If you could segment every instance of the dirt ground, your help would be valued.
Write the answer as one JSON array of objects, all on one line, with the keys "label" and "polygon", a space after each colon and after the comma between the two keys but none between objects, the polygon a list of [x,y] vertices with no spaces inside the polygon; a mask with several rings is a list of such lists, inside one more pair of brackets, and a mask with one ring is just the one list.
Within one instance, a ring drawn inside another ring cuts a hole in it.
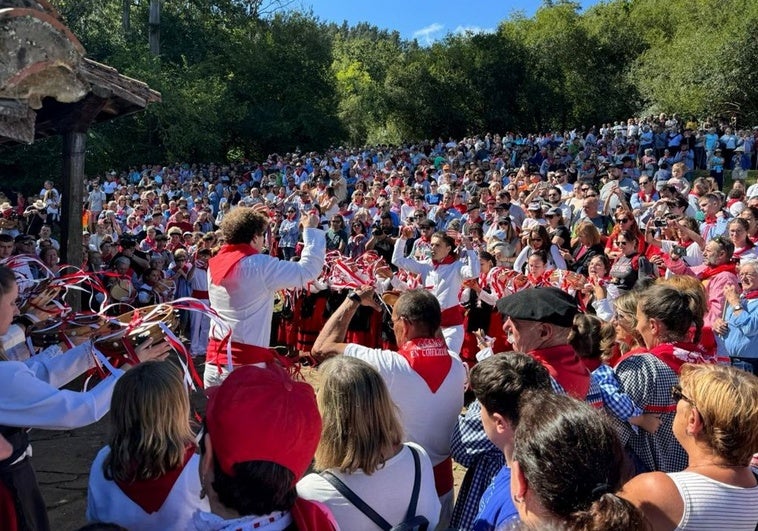
[{"label": "dirt ground", "polygon": [[[47,507],[52,529],[58,531],[74,531],[85,525],[87,485],[90,466],[100,448],[105,445],[108,434],[109,421],[107,416],[99,422],[81,429],[66,431],[33,430],[31,434],[33,449],[33,462]],[[304,367],[302,373],[306,381],[318,387],[318,372],[308,367]],[[455,490],[459,487],[465,473],[465,468],[454,464]],[[195,393],[192,398],[193,406],[199,411],[204,411],[205,398],[199,393]]]}]

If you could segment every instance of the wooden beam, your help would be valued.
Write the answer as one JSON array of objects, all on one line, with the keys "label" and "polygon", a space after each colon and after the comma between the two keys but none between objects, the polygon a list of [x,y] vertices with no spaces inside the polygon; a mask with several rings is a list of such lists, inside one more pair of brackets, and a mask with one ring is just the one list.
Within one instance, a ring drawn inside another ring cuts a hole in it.
[{"label": "wooden beam", "polygon": [[[62,259],[64,263],[80,266],[83,259],[82,236],[82,206],[84,191],[84,172],[87,131],[75,131],[71,130],[64,133],[63,138],[63,197],[61,215],[61,242]],[[74,311],[80,311],[81,307],[80,292],[72,291],[68,301]]]}]

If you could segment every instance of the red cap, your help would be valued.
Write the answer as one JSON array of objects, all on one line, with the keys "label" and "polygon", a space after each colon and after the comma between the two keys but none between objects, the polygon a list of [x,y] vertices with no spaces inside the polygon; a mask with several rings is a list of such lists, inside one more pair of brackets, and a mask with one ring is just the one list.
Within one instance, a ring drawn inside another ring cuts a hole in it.
[{"label": "red cap", "polygon": [[223,471],[231,477],[234,464],[250,461],[270,461],[285,467],[294,473],[296,482],[303,476],[311,462],[320,439],[321,421],[313,388],[307,383],[293,381],[282,368],[272,365],[266,368],[246,366],[235,369],[214,393],[210,393],[206,414],[206,426],[212,442],[213,452]]}]

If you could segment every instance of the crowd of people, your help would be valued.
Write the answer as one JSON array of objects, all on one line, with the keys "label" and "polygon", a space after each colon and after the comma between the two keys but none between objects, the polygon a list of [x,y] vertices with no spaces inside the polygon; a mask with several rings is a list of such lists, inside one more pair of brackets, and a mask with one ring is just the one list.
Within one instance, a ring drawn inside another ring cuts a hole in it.
[{"label": "crowd of people", "polygon": [[[68,428],[94,422],[112,407],[113,436],[92,465],[86,518],[132,529],[388,529],[403,522],[410,528],[482,530],[554,527],[560,529],[754,529],[758,519],[758,485],[750,461],[758,449],[758,305],[758,185],[747,186],[745,170],[755,167],[757,130],[739,130],[725,122],[697,123],[661,115],[579,130],[536,135],[492,135],[403,146],[273,155],[261,163],[153,166],[111,172],[88,180],[83,223],[84,264],[61,264],[55,232],[62,197],[51,181],[28,202],[21,196],[0,205],[0,330],[2,334],[0,441],[10,448],[0,459],[0,499],[17,529],[44,529],[48,525],[31,464],[25,427]],[[25,336],[39,321],[60,315],[59,293],[39,286],[82,270],[99,281],[82,289],[90,311],[202,300],[214,314],[182,311],[176,327],[198,363],[204,361],[204,384],[210,395],[197,455],[180,365],[167,361],[168,343],[147,341],[118,369],[85,336],[77,344],[36,352]],[[88,392],[57,391],[56,386],[98,365],[111,374]],[[298,360],[318,366],[318,392],[289,375]],[[466,467],[465,479],[454,497],[453,462]]]}]

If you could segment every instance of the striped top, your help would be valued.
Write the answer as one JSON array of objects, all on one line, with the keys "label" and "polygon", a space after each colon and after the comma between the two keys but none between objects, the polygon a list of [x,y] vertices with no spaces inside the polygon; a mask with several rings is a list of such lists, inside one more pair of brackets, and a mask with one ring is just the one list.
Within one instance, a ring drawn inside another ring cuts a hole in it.
[{"label": "striped top", "polygon": [[722,530],[737,531],[754,531],[758,522],[758,487],[743,488],[730,485],[717,481],[697,473],[685,471],[667,474],[675,483],[684,503],[684,509],[682,517],[676,529],[691,531]]}]

